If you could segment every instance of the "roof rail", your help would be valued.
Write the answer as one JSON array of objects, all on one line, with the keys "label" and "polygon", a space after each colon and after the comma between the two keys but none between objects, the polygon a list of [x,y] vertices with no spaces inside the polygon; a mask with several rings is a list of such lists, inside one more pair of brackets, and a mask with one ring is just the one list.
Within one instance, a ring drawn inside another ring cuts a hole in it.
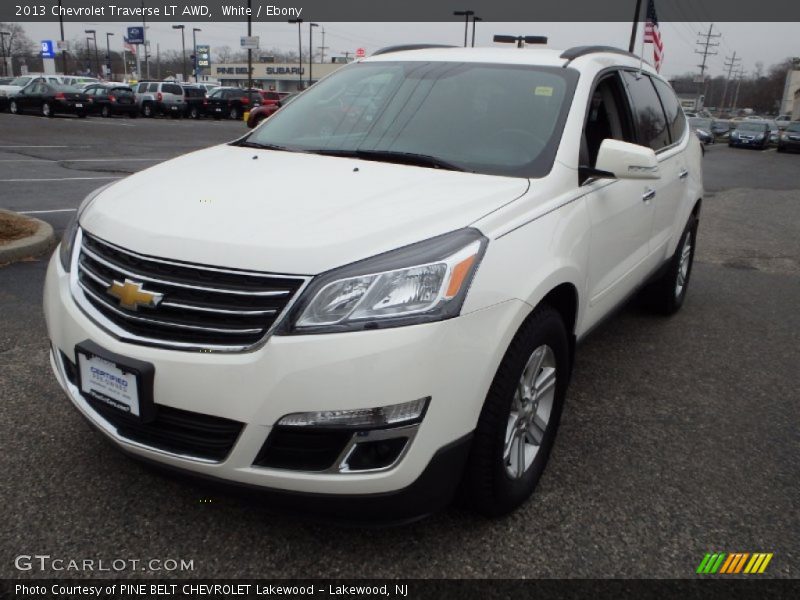
[{"label": "roof rail", "polygon": [[579,46],[571,48],[563,52],[560,56],[560,58],[568,60],[570,62],[580,57],[591,54],[598,53],[610,53],[619,54],[639,59],[637,55],[622,49],[610,46],[604,46],[598,45],[596,46]]},{"label": "roof rail", "polygon": [[457,47],[452,45],[436,44],[408,44],[402,45],[388,46],[375,51],[372,56],[410,50],[438,48],[452,48]]}]

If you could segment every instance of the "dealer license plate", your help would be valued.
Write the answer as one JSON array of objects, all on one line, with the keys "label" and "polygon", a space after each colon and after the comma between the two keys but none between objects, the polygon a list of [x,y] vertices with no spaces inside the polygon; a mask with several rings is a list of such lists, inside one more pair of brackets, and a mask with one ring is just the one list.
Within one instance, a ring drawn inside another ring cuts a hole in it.
[{"label": "dealer license plate", "polygon": [[137,374],[126,370],[125,368],[113,362],[95,355],[88,355],[78,351],[81,392],[116,409],[136,417],[141,417],[138,379]]}]

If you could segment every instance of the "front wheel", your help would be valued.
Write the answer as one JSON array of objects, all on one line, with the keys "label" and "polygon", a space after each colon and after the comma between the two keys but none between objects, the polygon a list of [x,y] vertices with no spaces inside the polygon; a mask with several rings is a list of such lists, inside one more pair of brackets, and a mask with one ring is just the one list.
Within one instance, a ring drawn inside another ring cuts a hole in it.
[{"label": "front wheel", "polygon": [[44,117],[52,118],[53,116],[52,108],[48,102],[44,102],[42,105],[41,112]]},{"label": "front wheel", "polygon": [[235,108],[231,108],[229,113],[229,117],[234,120],[238,120],[239,116],[238,110],[234,107]]},{"label": "front wheel", "polygon": [[192,119],[198,119],[200,115],[198,110],[196,107],[192,107],[189,112],[189,117]]},{"label": "front wheel", "polygon": [[514,510],[531,496],[545,468],[556,436],[568,384],[570,365],[568,335],[560,314],[550,306],[544,305],[536,309],[523,324],[512,341],[496,373],[480,415],[462,485],[462,499],[475,510],[487,516],[502,516]]},{"label": "front wheel", "polygon": [[644,299],[651,309],[655,312],[666,315],[674,314],[680,309],[685,299],[692,270],[697,236],[698,220],[693,214],[689,219],[674,253],[668,264],[667,269],[660,277],[649,284],[644,290]]},{"label": "front wheel", "polygon": [[21,112],[18,105],[15,101],[11,101],[9,107],[10,112],[15,115],[20,113]]},{"label": "front wheel", "polygon": [[108,118],[112,115],[111,114],[109,107],[104,105],[101,110],[101,116],[104,118]]},{"label": "front wheel", "polygon": [[142,110],[143,116],[147,118],[152,118],[154,115],[154,110],[152,104],[148,103],[147,103],[143,105]]}]

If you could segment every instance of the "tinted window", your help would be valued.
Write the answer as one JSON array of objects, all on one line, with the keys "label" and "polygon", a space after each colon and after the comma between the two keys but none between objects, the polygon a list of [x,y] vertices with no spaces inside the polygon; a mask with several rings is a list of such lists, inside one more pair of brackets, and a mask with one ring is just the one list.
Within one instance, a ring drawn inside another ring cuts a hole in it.
[{"label": "tinted window", "polygon": [[670,145],[669,132],[661,103],[651,80],[647,75],[625,71],[623,75],[631,97],[633,110],[638,132],[639,143],[655,150],[659,150]]},{"label": "tinted window", "polygon": [[209,98],[217,98],[222,97],[223,93],[223,91],[219,89],[216,89],[209,94]]},{"label": "tinted window", "polygon": [[162,89],[163,93],[166,93],[178,95],[183,95],[183,91],[181,87],[175,84],[163,84]]},{"label": "tinted window", "polygon": [[137,91],[138,93],[142,93],[146,91],[147,89],[147,84],[145,83],[140,83],[138,86]]},{"label": "tinted window", "polygon": [[194,98],[201,97],[205,96],[205,90],[201,88],[184,88],[185,96],[188,98]]},{"label": "tinted window", "polygon": [[[659,79],[653,78],[653,82],[660,97],[670,130],[672,141],[676,142],[681,139],[686,129],[686,119],[675,94],[673,89],[666,83]],[[705,127],[711,127],[711,121],[709,118]]]},{"label": "tinted window", "polygon": [[158,85],[160,85],[156,82],[152,83],[150,83],[148,87],[148,92],[154,93],[158,91]]}]

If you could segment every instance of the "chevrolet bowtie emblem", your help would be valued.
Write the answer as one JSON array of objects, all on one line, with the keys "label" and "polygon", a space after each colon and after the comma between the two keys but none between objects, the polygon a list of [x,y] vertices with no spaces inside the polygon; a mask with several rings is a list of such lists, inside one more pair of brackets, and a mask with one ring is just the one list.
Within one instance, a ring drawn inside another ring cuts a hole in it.
[{"label": "chevrolet bowtie emblem", "polygon": [[142,284],[126,279],[124,284],[114,280],[107,290],[107,293],[118,299],[121,307],[130,310],[137,310],[139,306],[155,307],[160,303],[163,298],[163,294],[142,290]]}]

